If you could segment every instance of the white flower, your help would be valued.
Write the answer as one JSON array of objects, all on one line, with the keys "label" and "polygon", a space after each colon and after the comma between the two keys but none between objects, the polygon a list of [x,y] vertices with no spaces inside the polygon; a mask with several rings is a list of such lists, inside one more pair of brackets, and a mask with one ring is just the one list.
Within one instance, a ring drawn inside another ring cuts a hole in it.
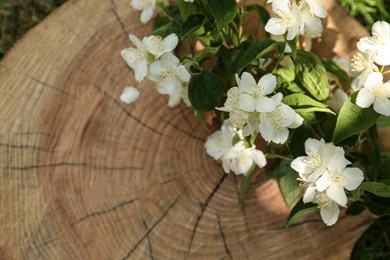
[{"label": "white flower", "polygon": [[351,163],[345,159],[344,155],[340,154],[335,154],[331,159],[328,165],[327,170],[316,182],[317,189],[321,192],[326,191],[327,196],[342,206],[346,206],[348,200],[346,195],[344,189],[351,191],[356,189],[362,182],[364,178],[363,173],[359,168],[353,167],[346,168],[346,166]]},{"label": "white flower", "polygon": [[[300,3],[299,7],[301,14],[302,20],[300,28],[300,32],[302,35],[306,35],[307,37],[312,38],[317,36],[323,31],[323,27],[321,21],[317,16],[313,16],[311,9],[309,7],[309,2],[311,2],[312,3],[316,1],[309,1],[306,5],[304,1]],[[326,10],[325,13],[326,15]]]},{"label": "white flower", "polygon": [[125,88],[124,89],[120,97],[120,100],[125,103],[127,104],[131,104],[132,103],[136,100],[137,100],[140,94],[140,93],[135,87],[131,86]]},{"label": "white flower", "polygon": [[383,84],[383,75],[378,72],[372,72],[368,77],[363,87],[359,92],[356,100],[356,104],[360,107],[365,108],[369,107],[373,104],[374,110],[378,113],[386,116],[390,116],[390,102],[388,98],[390,98],[390,81]]},{"label": "white flower", "polygon": [[329,96],[329,98],[326,103],[338,113],[343,105],[346,101],[348,98],[348,94],[341,89],[342,88],[337,88],[332,95]]},{"label": "white flower", "polygon": [[363,52],[368,53],[372,53],[374,61],[378,64],[384,66],[390,65],[390,24],[384,21],[375,22],[372,28],[372,37],[364,37],[359,40],[357,44],[358,49]]},{"label": "white flower", "polygon": [[169,101],[169,106],[174,106],[178,104],[183,96],[184,90],[184,85],[189,82],[191,76],[184,66],[179,63],[179,59],[172,53],[169,52],[162,55],[159,60],[156,61],[151,64],[148,76],[149,79],[157,83],[157,88],[160,93],[169,95],[171,97]]},{"label": "white flower", "polygon": [[266,165],[266,160],[264,155],[262,151],[255,149],[255,145],[250,148],[246,148],[243,141],[239,141],[239,142],[235,144],[232,148],[228,150],[222,158],[222,164],[225,172],[229,174],[229,171],[233,171],[236,175],[243,174],[245,175],[250,169],[254,163],[261,168]]},{"label": "white flower", "polygon": [[287,40],[291,40],[296,37],[299,33],[299,29],[301,24],[301,15],[297,5],[294,2],[291,6],[291,2],[288,0],[277,0],[272,2],[272,9],[276,14],[280,16],[280,18],[271,18],[267,23],[265,27],[266,31],[272,34],[279,35],[283,35],[287,30]]},{"label": "white flower", "polygon": [[207,154],[217,160],[221,159],[221,158],[229,149],[233,147],[233,138],[237,135],[239,136],[240,134],[234,127],[229,124],[225,122],[224,123],[221,127],[221,130],[219,130],[215,132],[207,138],[207,141],[205,142],[205,146]]},{"label": "white flower", "polygon": [[135,36],[132,34],[130,34],[129,37],[132,42],[136,47],[137,48],[127,48],[121,51],[121,55],[125,60],[130,67],[134,70],[136,80],[139,82],[143,80],[147,74],[148,70],[148,64],[149,62],[148,57],[148,53],[145,47],[141,41]]},{"label": "white flower", "polygon": [[150,19],[154,16],[156,7],[156,0],[131,0],[131,5],[135,10],[142,11],[140,19],[143,24],[147,23]]},{"label": "white flower", "polygon": [[188,2],[193,3],[195,1],[193,0],[184,0],[184,2]]},{"label": "white flower", "polygon": [[355,74],[361,74],[353,80],[352,85],[353,90],[357,91],[358,90],[363,86],[368,77],[370,73],[377,69],[377,66],[374,64],[373,57],[370,53],[364,53],[358,52],[358,53],[354,55],[351,61],[351,71]]},{"label": "white flower", "polygon": [[255,112],[253,111],[262,112],[268,112],[274,110],[277,104],[271,99],[265,96],[273,92],[276,86],[276,78],[273,74],[268,74],[262,77],[257,84],[252,75],[248,72],[244,72],[240,79],[236,73],[236,81],[240,89],[241,93],[239,94],[239,98],[238,102],[240,109],[241,109],[247,112]]},{"label": "white flower", "polygon": [[288,128],[296,128],[303,124],[303,118],[298,114],[290,107],[286,105],[281,102],[283,96],[280,92],[271,97],[271,98],[277,105],[274,111],[262,113],[260,115],[260,124],[259,129],[262,136],[268,142],[272,141],[280,144],[285,143],[288,137],[289,133]]},{"label": "white flower", "polygon": [[323,139],[317,140],[312,138],[308,138],[305,142],[305,151],[308,156],[302,156],[297,158],[292,161],[290,166],[299,173],[300,177],[304,180],[311,183],[316,181],[326,170],[330,160],[333,155],[337,153],[344,155],[344,151],[342,148],[334,146],[332,143],[325,143]]},{"label": "white flower", "polygon": [[168,37],[163,38],[160,36],[153,35],[143,38],[143,40],[142,41],[147,51],[155,56],[156,59],[160,58],[164,53],[170,52],[175,49],[178,43],[178,36],[173,33],[167,36]]},{"label": "white flower", "polygon": [[321,18],[326,18],[327,14],[327,12],[324,4],[324,0],[303,0],[305,1],[301,3],[306,3],[309,7],[310,8],[310,12],[314,15]]},{"label": "white flower", "polygon": [[318,206],[320,209],[320,214],[322,219],[324,223],[328,226],[334,225],[337,221],[339,216],[340,211],[339,207],[336,202],[329,198],[326,194],[322,192],[315,196],[314,201],[314,202],[318,204]]}]

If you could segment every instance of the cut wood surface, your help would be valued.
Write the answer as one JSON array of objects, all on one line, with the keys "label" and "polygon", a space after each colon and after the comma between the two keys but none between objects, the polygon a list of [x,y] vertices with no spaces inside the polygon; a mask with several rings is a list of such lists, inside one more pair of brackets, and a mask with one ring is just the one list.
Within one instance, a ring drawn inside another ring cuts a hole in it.
[{"label": "cut wood surface", "polygon": [[[372,220],[371,215],[344,218],[344,211],[335,227],[325,227],[318,214],[311,214],[286,230],[283,226],[289,212],[283,201],[276,182],[266,178],[264,172],[258,171],[242,205],[238,204],[236,193],[242,178],[225,174],[219,165],[205,154],[204,142],[209,133],[205,132],[191,110],[183,105],[175,108],[167,108],[167,98],[158,94],[152,84],[146,81],[137,86],[141,92],[139,100],[130,106],[120,103],[119,97],[124,87],[136,84],[133,73],[119,55],[121,49],[131,46],[128,36],[131,32],[141,38],[151,32],[152,24],[142,25],[139,21],[139,13],[131,10],[128,0],[70,0],[22,38],[0,64],[1,119],[0,162],[0,259],[289,259],[347,259],[355,242]],[[348,57],[355,47],[350,43],[366,33],[358,24],[348,27],[353,22],[340,7],[334,5],[328,21],[340,19],[331,30],[334,42],[324,41],[337,47],[325,55],[341,54]],[[349,34],[340,34],[347,29]]]}]

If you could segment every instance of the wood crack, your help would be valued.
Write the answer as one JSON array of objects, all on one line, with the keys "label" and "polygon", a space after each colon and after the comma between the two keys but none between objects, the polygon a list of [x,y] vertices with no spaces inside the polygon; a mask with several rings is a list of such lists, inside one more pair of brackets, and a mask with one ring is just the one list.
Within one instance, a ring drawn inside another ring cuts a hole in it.
[{"label": "wood crack", "polygon": [[30,76],[26,74],[26,76],[27,76],[34,81],[39,84],[45,86],[61,93],[67,96],[76,97],[59,88],[49,84],[34,77]]},{"label": "wood crack", "polygon": [[187,251],[185,255],[185,259],[187,259],[189,256],[193,241],[195,237],[196,232],[199,224],[202,218],[204,213],[212,199],[216,193],[219,189],[224,180],[225,180],[227,176],[228,175],[223,172],[223,176],[222,177],[218,182],[215,187],[210,194],[203,205],[202,205],[200,213],[194,225],[190,239]]},{"label": "wood crack", "polygon": [[127,39],[129,34],[126,30],[124,25],[118,13],[117,12],[117,7],[113,0],[111,0],[111,2],[113,6],[111,9],[112,12],[121,28],[121,29],[125,35],[126,40]]},{"label": "wood crack", "polygon": [[[149,248],[150,258],[153,260],[155,259],[153,255],[153,252],[152,243],[151,243],[149,235],[145,238],[147,238],[147,240]],[[143,224],[146,229],[147,230],[148,230],[148,226],[144,218],[142,218],[142,220]]]},{"label": "wood crack", "polygon": [[162,133],[151,127],[146,124],[139,119],[135,117],[129,112],[125,109],[125,108],[121,103],[111,96],[101,88],[98,84],[94,83],[92,83],[93,85],[116,105],[129,117],[133,119],[138,123],[142,125],[142,126],[158,135],[163,136],[164,136],[163,133]]},{"label": "wood crack", "polygon": [[35,169],[45,168],[60,167],[83,167],[96,170],[107,170],[111,171],[132,170],[140,170],[141,168],[129,166],[120,167],[104,166],[94,165],[90,165],[86,163],[78,163],[64,162],[60,162],[62,163],[49,164],[45,164],[39,165],[41,164],[25,166],[17,167],[5,167],[1,169],[6,170],[14,170],[27,171]]},{"label": "wood crack", "polygon": [[198,141],[200,141],[204,143],[206,140],[202,138],[196,136],[188,132],[181,129],[175,125],[174,126],[171,122],[163,120],[164,119],[160,119],[160,120],[173,128],[178,131],[184,134],[189,137]]},{"label": "wood crack", "polygon": [[221,223],[219,214],[217,214],[217,222],[219,229],[222,239],[223,243],[226,253],[229,257],[231,259],[233,259],[233,257],[228,247],[225,234],[224,233]]},{"label": "wood crack", "polygon": [[168,214],[170,211],[176,204],[181,196],[180,194],[174,201],[167,209],[162,215],[146,232],[134,245],[126,254],[121,260],[128,259],[136,249],[149,235],[164,219]]},{"label": "wood crack", "polygon": [[27,145],[16,145],[4,143],[0,143],[0,147],[10,148],[15,149],[31,149],[35,151],[40,151],[52,153],[54,151],[49,149],[37,146]]},{"label": "wood crack", "polygon": [[72,224],[71,223],[71,227],[72,227],[88,219],[93,217],[97,217],[108,213],[113,212],[121,208],[138,200],[138,198],[135,198],[130,200],[122,202],[115,206],[107,210],[99,211],[91,213],[81,218]]}]

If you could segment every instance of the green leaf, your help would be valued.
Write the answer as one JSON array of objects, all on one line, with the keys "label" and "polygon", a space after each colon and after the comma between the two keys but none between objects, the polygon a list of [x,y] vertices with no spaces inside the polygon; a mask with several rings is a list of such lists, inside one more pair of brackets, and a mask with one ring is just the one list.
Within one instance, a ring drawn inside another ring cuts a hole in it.
[{"label": "green leaf", "polygon": [[218,47],[207,47],[200,51],[196,53],[194,57],[197,62],[200,63],[206,59],[213,57],[219,51],[220,47],[221,46],[216,46]]},{"label": "green leaf", "polygon": [[282,160],[274,170],[267,175],[271,175],[278,180],[279,186],[284,199],[287,206],[290,208],[301,194],[303,189],[299,185],[297,179],[298,175],[290,166],[291,162],[286,160]]},{"label": "green leaf", "polygon": [[265,40],[258,42],[253,42],[243,54],[240,58],[239,61],[238,65],[236,68],[236,72],[239,73],[246,67],[251,63],[256,60],[263,56],[267,53],[274,49],[276,46],[282,44],[282,43],[269,39],[265,39]]},{"label": "green leaf", "polygon": [[295,38],[292,40],[287,41],[288,46],[290,47],[292,51],[291,54],[293,60],[297,59],[296,58],[297,52],[297,38]]},{"label": "green leaf", "polygon": [[369,200],[366,203],[368,207],[369,210],[374,214],[379,216],[384,215],[390,215],[390,200],[389,198],[373,196],[370,196]]},{"label": "green leaf", "polygon": [[314,136],[312,129],[308,122],[305,120],[301,126],[297,128],[290,131],[292,134],[290,139],[289,139],[287,144],[289,152],[294,156],[292,157],[297,157],[302,156],[306,154],[305,149],[305,141],[309,138],[313,138]]},{"label": "green leaf", "polygon": [[381,197],[385,197],[390,198],[390,185],[388,185],[382,182],[363,182],[359,187],[360,190],[364,190],[374,194],[377,196]]},{"label": "green leaf", "polygon": [[329,93],[329,88],[327,76],[327,73],[319,58],[312,53],[299,49],[295,60],[295,66],[297,77],[302,86],[316,99],[320,101],[324,100],[328,97]]},{"label": "green leaf", "polygon": [[160,17],[158,17],[155,21],[153,30],[151,34],[154,35],[158,35],[162,37],[165,37],[173,33],[178,33],[179,29],[180,29],[178,24],[172,21],[166,17],[162,16]]},{"label": "green leaf", "polygon": [[200,75],[192,80],[189,85],[189,98],[193,107],[197,110],[203,112],[212,111],[218,106],[220,101],[224,94],[225,90],[225,81],[213,72],[204,69]]},{"label": "green leaf", "polygon": [[234,0],[224,0],[222,3],[221,0],[210,0],[206,1],[209,7],[214,18],[218,28],[221,29],[228,25],[231,21],[232,22],[236,15],[238,10],[236,1]]},{"label": "green leaf", "polygon": [[350,79],[346,71],[339,67],[336,63],[331,60],[324,58],[321,61],[325,68],[328,72],[334,75],[343,81],[349,86],[351,85]]},{"label": "green leaf", "polygon": [[243,181],[240,186],[240,188],[238,193],[238,197],[239,203],[242,203],[245,193],[252,179],[254,170],[256,168],[256,164],[253,164],[246,174]]},{"label": "green leaf", "polygon": [[372,170],[373,176],[372,180],[376,181],[378,176],[380,175],[381,163],[381,157],[379,149],[377,144],[377,140],[378,134],[376,125],[373,125],[369,130],[371,141],[371,150],[370,163]]},{"label": "green leaf", "polygon": [[291,107],[298,113],[317,112],[323,112],[333,114],[335,113],[327,107],[328,106],[324,104],[315,100],[304,94],[296,93],[297,94],[292,94],[284,97],[282,101],[282,102]]},{"label": "green leaf", "polygon": [[179,6],[180,14],[183,20],[183,21],[187,21],[188,17],[195,14],[199,14],[198,7],[196,3],[192,3],[186,2],[183,0],[179,0]]},{"label": "green leaf", "polygon": [[206,124],[205,119],[202,112],[196,110],[196,115],[201,124],[205,131],[206,130],[208,133],[209,131],[209,130]]},{"label": "green leaf", "polygon": [[360,133],[367,130],[374,125],[379,117],[379,115],[374,111],[372,107],[368,108],[361,108],[355,104],[357,93],[354,93],[344,104],[341,109],[336,123],[336,127],[333,134],[332,140],[334,143],[338,143],[349,137]]},{"label": "green leaf", "polygon": [[346,213],[347,215],[356,216],[362,213],[366,208],[365,203],[361,201],[355,201],[347,208]]},{"label": "green leaf", "polygon": [[303,201],[303,199],[302,199],[298,201],[298,202],[291,211],[288,217],[287,221],[285,225],[286,229],[289,226],[301,217],[309,213],[316,212],[318,209],[317,205],[312,203],[308,203],[304,204]]},{"label": "green leaf", "polygon": [[389,127],[390,125],[390,117],[382,116],[378,119],[377,124],[377,126],[380,127]]},{"label": "green leaf", "polygon": [[283,67],[276,70],[276,74],[281,76],[286,82],[290,82],[294,81],[295,77],[295,73],[294,69],[293,69],[289,67]]},{"label": "green leaf", "polygon": [[390,152],[384,152],[382,153],[381,154],[381,171],[379,177],[378,175],[378,180],[383,180],[390,179]]},{"label": "green leaf", "polygon": [[202,27],[203,24],[205,20],[205,17],[202,15],[192,15],[188,17],[188,19],[182,24],[181,31],[181,35],[182,37],[186,37],[190,34]]}]

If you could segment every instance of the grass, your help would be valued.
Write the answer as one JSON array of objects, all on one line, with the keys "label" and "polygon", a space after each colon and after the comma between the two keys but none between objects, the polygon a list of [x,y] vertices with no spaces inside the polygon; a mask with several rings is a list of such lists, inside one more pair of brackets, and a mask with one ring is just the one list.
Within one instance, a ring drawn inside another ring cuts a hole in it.
[{"label": "grass", "polygon": [[44,18],[52,11],[67,0],[0,0],[0,59],[22,35]]},{"label": "grass", "polygon": [[[19,38],[32,27],[47,16],[52,11],[67,0],[0,0],[0,60],[15,42]],[[390,259],[390,216],[377,219],[371,227],[364,233],[355,246],[352,254],[350,258],[354,260],[379,259]],[[358,3],[371,1],[369,0],[341,0],[350,6],[354,6]],[[377,14],[384,15],[382,11],[378,9],[373,11],[370,9],[373,15]],[[385,0],[384,5],[386,9],[390,6],[390,0]],[[371,26],[373,22],[364,24],[367,26]],[[381,17],[375,17],[376,20],[380,20]],[[381,0],[370,0],[372,1],[379,1]],[[385,18],[389,17],[385,15]]]}]

